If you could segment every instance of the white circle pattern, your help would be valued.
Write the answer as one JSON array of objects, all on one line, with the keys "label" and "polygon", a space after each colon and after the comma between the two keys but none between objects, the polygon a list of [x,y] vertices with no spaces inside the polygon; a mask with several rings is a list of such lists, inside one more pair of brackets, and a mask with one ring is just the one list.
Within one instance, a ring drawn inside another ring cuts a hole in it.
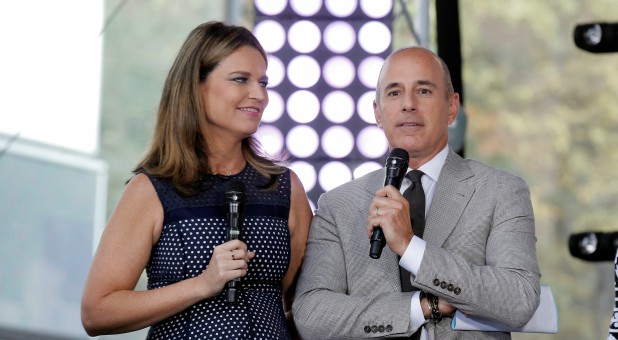
[{"label": "white circle pattern", "polygon": [[149,176],[164,207],[165,221],[159,242],[155,245],[147,268],[148,280],[148,289],[157,289],[201,274],[208,266],[214,247],[226,241],[226,225],[223,184],[228,180],[241,180],[246,186],[245,214],[241,238],[256,255],[250,263],[247,275],[241,279],[240,294],[236,305],[225,302],[225,290],[215,297],[204,300],[179,313],[152,326],[146,339],[289,339],[282,302],[282,279],[287,271],[290,257],[290,238],[287,222],[290,200],[290,176],[288,171],[279,177],[277,189],[273,191],[264,191],[257,188],[269,181],[248,165],[241,173],[227,177],[221,176],[207,176],[202,185],[206,190],[194,197],[180,196],[167,181],[161,181]]}]

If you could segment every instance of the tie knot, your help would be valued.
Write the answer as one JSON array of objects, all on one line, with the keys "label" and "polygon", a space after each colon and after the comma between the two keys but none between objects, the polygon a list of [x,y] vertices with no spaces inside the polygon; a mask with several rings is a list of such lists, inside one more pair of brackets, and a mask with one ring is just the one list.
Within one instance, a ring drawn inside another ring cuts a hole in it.
[{"label": "tie knot", "polygon": [[406,174],[406,177],[414,183],[415,182],[420,182],[421,177],[425,174],[422,171],[418,170],[412,170]]}]

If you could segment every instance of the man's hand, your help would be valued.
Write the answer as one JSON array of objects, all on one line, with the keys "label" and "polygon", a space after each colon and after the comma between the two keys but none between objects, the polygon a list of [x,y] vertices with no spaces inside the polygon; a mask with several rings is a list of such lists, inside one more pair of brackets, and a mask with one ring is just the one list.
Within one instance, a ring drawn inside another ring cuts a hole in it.
[{"label": "man's hand", "polygon": [[[442,315],[451,317],[456,313],[456,308],[451,305],[443,298],[439,298],[438,303],[438,308]],[[431,305],[427,297],[423,297],[420,301],[421,306],[425,319],[431,319],[432,316]]]},{"label": "man's hand", "polygon": [[394,252],[401,256],[403,255],[414,234],[412,230],[409,209],[409,203],[394,186],[389,185],[377,191],[368,212],[368,217],[367,234],[370,239],[375,227],[381,227],[388,246]]}]

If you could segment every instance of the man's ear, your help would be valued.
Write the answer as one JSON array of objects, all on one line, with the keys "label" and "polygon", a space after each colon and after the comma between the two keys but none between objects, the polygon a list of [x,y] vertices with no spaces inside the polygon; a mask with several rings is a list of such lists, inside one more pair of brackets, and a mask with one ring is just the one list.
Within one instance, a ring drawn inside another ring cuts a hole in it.
[{"label": "man's ear", "polygon": [[382,128],[381,122],[381,118],[380,113],[376,100],[374,100],[373,103],[374,116],[376,121],[377,126],[380,128]]},{"label": "man's ear", "polygon": [[454,93],[449,100],[449,101],[448,124],[451,125],[455,120],[459,111],[460,102],[459,95],[458,93]]}]

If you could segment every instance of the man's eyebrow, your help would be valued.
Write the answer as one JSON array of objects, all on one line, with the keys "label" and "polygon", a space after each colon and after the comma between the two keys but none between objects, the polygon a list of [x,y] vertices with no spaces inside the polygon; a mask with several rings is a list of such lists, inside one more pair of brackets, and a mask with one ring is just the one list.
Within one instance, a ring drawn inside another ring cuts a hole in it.
[{"label": "man's eyebrow", "polygon": [[384,93],[385,92],[393,88],[400,87],[400,83],[396,82],[392,82],[392,83],[387,84],[384,89]]},{"label": "man's eyebrow", "polygon": [[434,83],[428,80],[418,80],[416,83],[416,85],[425,85],[430,86],[436,88],[437,88],[437,85]]},{"label": "man's eyebrow", "polygon": [[[419,80],[415,82],[415,86],[419,86],[420,85],[425,86],[429,86],[437,89],[437,85],[433,82],[428,80]],[[391,89],[396,88],[401,86],[401,83],[397,82],[393,82],[387,84],[384,89],[385,92]]]}]

